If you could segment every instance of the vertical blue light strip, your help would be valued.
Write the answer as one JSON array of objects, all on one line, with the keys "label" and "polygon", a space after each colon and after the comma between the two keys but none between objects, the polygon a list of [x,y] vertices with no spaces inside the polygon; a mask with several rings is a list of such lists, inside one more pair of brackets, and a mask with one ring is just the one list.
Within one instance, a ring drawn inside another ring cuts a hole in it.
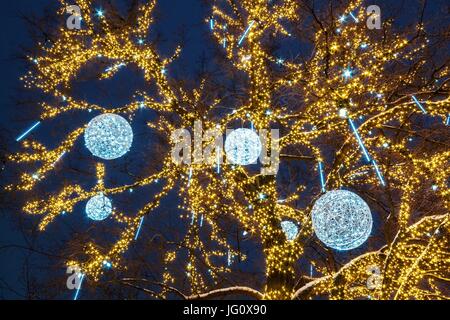
[{"label": "vertical blue light strip", "polygon": [[361,148],[368,163],[369,161],[370,163],[371,159],[369,155],[357,130],[351,118],[348,118],[349,122],[354,133]]},{"label": "vertical blue light strip", "polygon": [[425,108],[423,106],[418,100],[415,96],[412,96],[412,98],[416,104],[421,110],[422,112],[426,114],[427,112]]},{"label": "vertical blue light strip", "polygon": [[200,220],[200,227],[204,226],[203,225],[203,221],[204,219],[203,215],[201,215]]},{"label": "vertical blue light strip", "polygon": [[82,274],[79,285],[77,289],[73,300],[77,300],[79,295],[79,294],[82,284],[83,281],[85,276],[86,275]]},{"label": "vertical blue light strip", "polygon": [[384,180],[383,176],[375,160],[372,160],[372,164],[373,164],[377,175],[382,185],[382,186],[386,186],[386,184]]},{"label": "vertical blue light strip", "polygon": [[18,142],[24,138],[26,136],[42,122],[39,121],[37,122],[31,127],[27,130],[21,135],[18,138],[17,136],[16,142]]},{"label": "vertical blue light strip", "polygon": [[323,169],[323,165],[321,161],[319,161],[318,165],[320,177],[321,185],[322,192],[326,192],[325,186],[325,182]]},{"label": "vertical blue light strip", "polygon": [[210,20],[210,29],[213,30],[214,28],[214,20],[212,17]]},{"label": "vertical blue light strip", "polygon": [[144,217],[142,217],[140,221],[140,223],[136,232],[135,239],[136,240],[137,240],[140,233],[140,231],[142,227],[144,219]]},{"label": "vertical blue light strip", "polygon": [[239,47],[242,43],[244,39],[245,39],[253,25],[254,25],[255,21],[253,20],[252,20],[242,36],[241,37],[238,43],[238,45]]},{"label": "vertical blue light strip", "polygon": [[218,148],[216,149],[217,159],[217,174],[220,174],[220,166],[221,152],[220,148]]},{"label": "vertical blue light strip", "polygon": [[188,188],[190,186],[190,182],[192,177],[192,168],[190,168],[188,178]]},{"label": "vertical blue light strip", "polygon": [[450,113],[447,117],[447,119],[445,125],[448,125],[446,126],[450,125]]}]

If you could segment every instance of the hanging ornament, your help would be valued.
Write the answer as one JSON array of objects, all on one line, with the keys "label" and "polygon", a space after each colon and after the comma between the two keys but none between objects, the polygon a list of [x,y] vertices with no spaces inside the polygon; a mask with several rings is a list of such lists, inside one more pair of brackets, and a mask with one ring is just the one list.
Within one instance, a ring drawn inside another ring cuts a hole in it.
[{"label": "hanging ornament", "polygon": [[87,202],[86,209],[86,213],[89,218],[96,221],[101,221],[107,218],[112,212],[112,204],[109,198],[106,197],[101,193],[93,197]]},{"label": "hanging ornament", "polygon": [[312,220],[313,228],[318,238],[327,246],[339,250],[350,250],[358,247],[366,241],[371,233],[372,225],[372,215],[369,207],[363,199],[354,193],[346,190],[334,190],[326,193],[317,200],[312,209]]},{"label": "hanging ornament", "polygon": [[259,137],[256,132],[250,129],[242,128],[232,131],[227,137],[225,143],[225,150],[227,155],[227,159],[229,163],[233,164],[242,165],[247,165],[252,164],[256,162],[261,152],[262,148],[261,142]]},{"label": "hanging ornament", "polygon": [[106,160],[116,159],[124,155],[130,150],[133,140],[133,131],[127,120],[120,116],[115,114],[103,114],[96,117],[90,121],[85,131],[84,137],[86,146],[93,155]]},{"label": "hanging ornament", "polygon": [[284,220],[286,221],[282,221],[281,224],[282,229],[286,236],[286,238],[288,241],[292,241],[297,237],[298,233],[298,226],[294,223],[292,221]]}]

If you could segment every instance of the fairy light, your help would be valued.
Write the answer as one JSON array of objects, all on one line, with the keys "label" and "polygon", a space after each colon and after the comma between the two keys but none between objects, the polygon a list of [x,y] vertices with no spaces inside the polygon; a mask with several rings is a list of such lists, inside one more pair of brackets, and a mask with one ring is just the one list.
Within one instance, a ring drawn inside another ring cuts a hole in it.
[{"label": "fairy light", "polygon": [[140,222],[137,230],[135,236],[134,240],[137,240],[139,236],[144,220],[144,218],[143,216],[140,220]]},{"label": "fairy light", "polygon": [[359,21],[351,11],[349,14],[357,24]]},{"label": "fairy light", "polygon": [[240,38],[238,42],[239,47],[243,42],[247,36],[253,26],[255,22],[254,20],[250,22],[247,28]]},{"label": "fairy light", "polygon": [[62,152],[64,153],[60,153],[62,154],[57,158],[53,164],[53,166],[57,164],[56,163],[60,161],[62,157],[66,154],[66,151]]},{"label": "fairy light", "polygon": [[356,138],[363,153],[368,163],[369,162],[371,161],[371,159],[365,146],[362,140],[354,123],[352,119],[350,118],[348,118],[348,120]]},{"label": "fairy light", "polygon": [[322,192],[326,192],[325,183],[324,173],[323,170],[323,164],[320,160],[318,164],[318,165],[320,177],[321,187]]},{"label": "fairy light", "polygon": [[18,137],[16,138],[16,142],[18,142],[22,140],[24,138],[33,130],[42,122],[40,121],[39,121],[34,124],[28,129]]},{"label": "fairy light", "polygon": [[219,148],[217,148],[216,153],[216,170],[217,174],[220,174],[221,155],[221,149]]},{"label": "fairy light", "polygon": [[73,300],[78,300],[79,295],[83,281],[85,277],[85,274],[81,274],[81,278],[79,274],[78,277],[80,277],[80,279],[78,285],[76,289],[76,292],[74,296]]},{"label": "fairy light", "polygon": [[412,96],[413,101],[414,101],[421,111],[425,114],[427,113],[426,109],[423,106],[415,96]]},{"label": "fairy light", "polygon": [[345,79],[348,79],[352,78],[353,74],[353,70],[349,68],[347,68],[343,70],[342,75]]},{"label": "fairy light", "polygon": [[375,169],[377,175],[379,179],[381,184],[383,185],[381,186],[386,186],[386,184],[383,176],[375,160],[373,159],[372,158],[372,163]]}]

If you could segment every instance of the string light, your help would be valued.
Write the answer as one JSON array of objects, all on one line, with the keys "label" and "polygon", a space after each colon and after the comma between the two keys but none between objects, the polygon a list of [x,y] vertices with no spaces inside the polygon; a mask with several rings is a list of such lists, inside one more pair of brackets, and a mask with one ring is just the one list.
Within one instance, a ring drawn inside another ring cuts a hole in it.
[{"label": "string light", "polygon": [[348,120],[356,138],[363,153],[368,163],[369,162],[371,161],[371,159],[365,146],[362,140],[354,123],[352,119],[350,118],[348,118]]},{"label": "string light", "polygon": [[381,186],[386,186],[386,184],[379,168],[375,160],[373,159],[372,158],[372,163],[376,171],[376,173],[379,179],[381,184],[383,185]]},{"label": "string light", "polygon": [[425,108],[423,106],[418,100],[415,96],[412,96],[412,98],[416,104],[420,109],[422,112],[426,114],[427,112]]},{"label": "string light", "polygon": [[76,288],[76,292],[74,296],[74,299],[72,300],[78,300],[79,295],[83,281],[85,277],[85,274],[82,274],[77,276],[80,277],[79,284],[78,282],[78,287]]},{"label": "string light", "polygon": [[139,236],[144,220],[144,217],[142,217],[139,224],[138,228],[136,232],[135,238],[133,239],[137,240]]},{"label": "string light", "polygon": [[352,17],[357,24],[359,21],[351,11],[349,14],[349,15]]},{"label": "string light", "polygon": [[347,68],[343,70],[342,74],[345,79],[349,79],[352,78],[353,74],[353,70],[349,68]]},{"label": "string light", "polygon": [[322,192],[326,192],[325,185],[325,181],[323,169],[323,165],[321,161],[319,161],[318,165],[320,178],[321,186],[321,188]]},{"label": "string light", "polygon": [[42,122],[39,121],[34,124],[22,134],[20,136],[16,138],[16,142],[18,142],[22,140],[24,138],[33,130]]},{"label": "string light", "polygon": [[247,28],[242,35],[238,42],[239,47],[247,36],[253,26],[255,22],[256,21],[251,21],[248,26]]}]

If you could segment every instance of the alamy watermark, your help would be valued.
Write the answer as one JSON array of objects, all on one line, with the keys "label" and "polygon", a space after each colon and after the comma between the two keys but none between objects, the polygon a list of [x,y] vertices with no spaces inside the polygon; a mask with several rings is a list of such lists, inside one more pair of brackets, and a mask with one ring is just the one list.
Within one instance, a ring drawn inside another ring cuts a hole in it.
[{"label": "alamy watermark", "polygon": [[69,30],[77,29],[77,30],[81,29],[81,20],[82,20],[80,7],[76,5],[70,5],[66,7],[66,12],[71,15],[67,18],[66,23],[66,25]]},{"label": "alamy watermark", "polygon": [[67,277],[66,285],[69,290],[79,290],[81,286],[82,278],[83,276],[79,267],[75,266],[68,266],[65,274],[69,274],[68,279]]},{"label": "alamy watermark", "polygon": [[371,5],[367,8],[366,12],[368,16],[366,23],[366,25],[370,30],[377,29],[377,30],[381,29],[381,8],[377,5]]},{"label": "alamy watermark", "polygon": [[367,268],[367,273],[370,275],[367,280],[366,285],[369,290],[373,290],[380,289],[382,285],[382,277],[380,268],[376,265],[372,265]]},{"label": "alamy watermark", "polygon": [[224,157],[226,154],[227,163],[235,165],[245,165],[254,164],[258,158],[262,165],[261,172],[262,175],[274,175],[278,172],[280,160],[279,159],[279,129],[274,129],[270,130],[263,129],[258,132],[252,129],[246,129],[226,130],[225,148],[224,149],[223,132],[217,128],[209,129],[203,133],[202,121],[195,121],[193,131],[193,139],[189,130],[185,129],[178,129],[173,132],[171,136],[172,143],[174,144],[171,155],[174,162],[179,165],[184,164],[188,165],[195,164],[206,164],[220,166],[224,161]]}]

